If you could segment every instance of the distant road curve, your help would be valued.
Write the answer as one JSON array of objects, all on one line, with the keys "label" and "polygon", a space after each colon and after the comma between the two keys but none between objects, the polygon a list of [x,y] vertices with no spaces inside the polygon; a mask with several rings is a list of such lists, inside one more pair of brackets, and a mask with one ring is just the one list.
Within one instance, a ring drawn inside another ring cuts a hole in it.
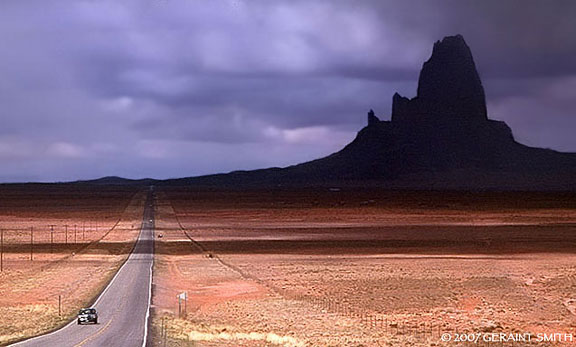
[{"label": "distant road curve", "polygon": [[136,346],[141,347],[147,344],[149,309],[150,311],[152,271],[154,247],[154,219],[153,194],[152,189],[148,195],[144,210],[142,228],[134,248],[127,260],[98,298],[93,306],[98,310],[99,320],[98,325],[78,325],[75,320],[59,330],[14,344],[11,346],[80,346],[89,347]]}]

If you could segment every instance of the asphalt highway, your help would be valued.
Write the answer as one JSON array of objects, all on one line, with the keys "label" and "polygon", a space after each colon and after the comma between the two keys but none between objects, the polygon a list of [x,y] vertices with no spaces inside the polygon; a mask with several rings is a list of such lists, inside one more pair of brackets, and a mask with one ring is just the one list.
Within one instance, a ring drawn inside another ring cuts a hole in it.
[{"label": "asphalt highway", "polygon": [[142,226],[138,239],[130,256],[109,284],[98,298],[92,307],[96,308],[98,313],[98,324],[77,325],[76,319],[61,329],[51,333],[33,338],[13,345],[16,346],[83,346],[87,347],[106,346],[145,346],[147,342],[147,328],[150,304],[151,285],[154,248],[154,220],[153,191],[149,192],[144,211]]}]

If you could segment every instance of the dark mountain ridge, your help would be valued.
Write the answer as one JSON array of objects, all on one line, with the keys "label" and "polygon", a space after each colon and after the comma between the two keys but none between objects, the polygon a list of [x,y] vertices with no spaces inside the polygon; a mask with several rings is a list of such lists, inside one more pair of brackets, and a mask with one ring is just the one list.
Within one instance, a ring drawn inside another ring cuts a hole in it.
[{"label": "dark mountain ridge", "polygon": [[324,158],[284,168],[274,168],[169,180],[160,184],[180,184],[213,187],[234,187],[243,188],[337,186],[398,188],[407,189],[481,189],[504,190],[576,190],[576,153],[563,153],[547,149],[529,147],[516,142],[510,129],[505,122],[488,119],[484,90],[471,51],[461,35],[447,37],[435,43],[431,57],[424,64],[420,74],[416,98],[409,99],[396,93],[393,97],[391,121],[381,121],[371,109],[368,115],[368,125],[360,131],[354,140],[340,151]]},{"label": "dark mountain ridge", "polygon": [[146,185],[153,184],[158,181],[153,179],[148,178],[142,179],[129,179],[121,177],[115,176],[108,176],[92,180],[81,180],[68,183],[77,184],[87,184],[85,183],[96,185]]}]

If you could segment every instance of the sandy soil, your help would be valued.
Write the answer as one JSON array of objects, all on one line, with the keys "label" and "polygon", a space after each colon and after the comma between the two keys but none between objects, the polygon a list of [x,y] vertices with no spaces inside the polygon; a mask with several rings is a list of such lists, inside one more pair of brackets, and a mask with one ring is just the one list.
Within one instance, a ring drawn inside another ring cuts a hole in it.
[{"label": "sandy soil", "polygon": [[[1,187],[0,223],[4,228],[4,268],[0,275],[0,345],[48,331],[69,321],[80,307],[87,306],[113,275],[129,252],[139,230],[145,197],[145,193],[138,193],[133,189],[76,187],[71,189],[64,187],[37,187],[33,190],[26,186],[18,190],[11,187]],[[94,227],[77,230],[77,243],[71,237],[67,245],[64,238],[53,235],[53,244],[42,232],[49,225],[89,225]],[[29,227],[34,229],[33,259],[30,259]],[[19,226],[25,226],[23,233],[16,232]],[[60,313],[58,303],[59,295],[61,300]]]},{"label": "sandy soil", "polygon": [[[442,333],[571,333],[576,337],[576,201],[574,194],[516,193],[483,193],[321,192],[202,192],[167,189],[159,198],[158,211],[160,234],[155,272],[153,324],[156,342],[171,345],[214,345],[310,345],[314,346],[459,345],[439,339]],[[179,318],[176,294],[188,292],[187,312]],[[509,341],[503,345],[523,345]],[[529,345],[547,345],[533,341]]]}]

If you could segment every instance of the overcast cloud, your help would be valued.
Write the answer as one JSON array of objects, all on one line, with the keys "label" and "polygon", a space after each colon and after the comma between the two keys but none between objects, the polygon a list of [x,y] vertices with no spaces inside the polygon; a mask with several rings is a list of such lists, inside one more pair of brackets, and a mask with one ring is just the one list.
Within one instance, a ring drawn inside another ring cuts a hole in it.
[{"label": "overcast cloud", "polygon": [[65,0],[43,1],[4,0],[0,2],[0,159],[2,163],[0,181],[55,181],[94,178],[107,175],[163,178],[188,176],[234,170],[288,165],[330,154],[347,144],[364,125],[366,112],[372,107],[382,119],[389,119],[393,92],[414,97],[420,66],[430,55],[433,42],[447,35],[463,34],[472,50],[487,92],[489,117],[508,122],[520,143],[566,151],[576,151],[576,63],[576,28],[573,17],[576,10],[576,1],[485,1],[283,0],[90,0]]}]

